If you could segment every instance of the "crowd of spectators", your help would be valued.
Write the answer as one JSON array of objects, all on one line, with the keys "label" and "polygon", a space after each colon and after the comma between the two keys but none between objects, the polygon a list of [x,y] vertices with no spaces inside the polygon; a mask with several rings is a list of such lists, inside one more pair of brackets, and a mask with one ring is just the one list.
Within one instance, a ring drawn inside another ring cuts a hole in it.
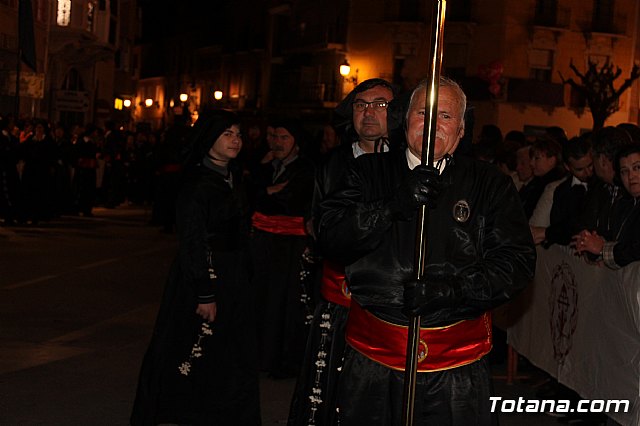
[{"label": "crowd of spectators", "polygon": [[486,160],[494,162],[512,177],[519,191],[535,243],[547,248],[554,244],[569,246],[586,261],[617,269],[630,263],[640,260],[640,248],[637,243],[640,221],[638,203],[640,174],[635,159],[640,141],[640,127],[629,122],[615,126],[609,126],[569,138],[562,129],[556,126],[550,127],[546,133],[530,140],[521,135],[511,140],[499,141],[495,148],[496,156]]}]

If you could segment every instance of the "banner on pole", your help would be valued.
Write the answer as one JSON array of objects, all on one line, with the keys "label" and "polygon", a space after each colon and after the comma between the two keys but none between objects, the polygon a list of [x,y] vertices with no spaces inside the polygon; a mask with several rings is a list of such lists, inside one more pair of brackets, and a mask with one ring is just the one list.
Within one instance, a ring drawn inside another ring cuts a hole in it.
[{"label": "banner on pole", "polygon": [[[21,97],[28,97],[38,99],[44,98],[44,85],[45,81],[44,74],[29,72],[20,72],[20,83],[19,92]],[[1,94],[11,96],[16,96],[16,77],[17,73],[15,71],[11,71],[4,73],[3,83],[0,87]]]}]

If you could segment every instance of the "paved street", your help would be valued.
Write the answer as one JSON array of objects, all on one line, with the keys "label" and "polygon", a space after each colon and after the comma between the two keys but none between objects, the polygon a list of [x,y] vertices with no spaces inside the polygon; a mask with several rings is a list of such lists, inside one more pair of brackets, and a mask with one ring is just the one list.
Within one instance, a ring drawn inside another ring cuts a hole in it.
[{"label": "paved street", "polygon": [[[127,425],[140,362],[148,341],[165,279],[176,248],[175,235],[165,234],[147,224],[150,212],[140,208],[120,208],[111,210],[96,209],[94,218],[64,217],[38,227],[0,228],[0,383],[0,425]],[[263,377],[261,384],[263,421],[265,426],[284,425],[294,380],[274,381]],[[543,414],[502,415],[501,425],[559,425],[556,420]],[[506,398],[533,397],[535,389],[526,380],[510,387],[498,378],[495,382],[495,393]],[[504,366],[496,366],[496,375],[504,374]]]}]

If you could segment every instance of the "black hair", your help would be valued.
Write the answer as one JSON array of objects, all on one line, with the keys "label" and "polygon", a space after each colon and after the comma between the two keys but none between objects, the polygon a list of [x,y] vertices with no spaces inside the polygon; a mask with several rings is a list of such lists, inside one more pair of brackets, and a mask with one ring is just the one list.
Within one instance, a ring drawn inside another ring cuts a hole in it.
[{"label": "black hair", "polygon": [[562,147],[560,143],[554,139],[545,135],[541,136],[538,136],[532,146],[531,151],[531,156],[535,152],[539,152],[544,153],[547,157],[551,157],[555,156],[557,159],[557,167],[560,167],[562,163]]},{"label": "black hair", "polygon": [[545,129],[545,135],[553,139],[561,145],[564,145],[568,140],[568,138],[565,131],[562,127],[558,126],[550,126]]},{"label": "black hair", "polygon": [[512,130],[507,133],[504,137],[504,142],[512,142],[516,143],[519,147],[522,147],[527,143],[525,134],[521,131],[516,130]]},{"label": "black hair", "polygon": [[622,123],[615,126],[617,127],[624,130],[628,133],[634,143],[635,142],[640,143],[640,127],[637,125],[633,123]]},{"label": "black hair", "polygon": [[221,134],[232,125],[240,123],[239,117],[231,111],[221,110],[209,110],[202,113],[192,128],[187,138],[187,141],[182,153],[183,163],[185,169],[193,168],[202,160]]},{"label": "black hair", "polygon": [[352,105],[358,94],[378,86],[384,87],[388,89],[392,92],[394,98],[389,104],[387,111],[387,130],[389,135],[402,128],[403,109],[401,103],[397,99],[397,92],[393,86],[386,80],[379,78],[373,78],[364,81],[357,85],[338,105],[335,110],[337,116],[337,120],[334,124],[335,129],[344,128],[343,133],[348,141],[354,141],[358,140],[358,136],[353,125],[353,109]]},{"label": "black hair", "polygon": [[614,181],[618,186],[622,186],[622,182],[620,174],[620,160],[623,158],[635,153],[640,153],[640,143],[636,142],[624,146],[617,151],[615,155],[615,160],[613,164],[615,173]]},{"label": "black hair", "polygon": [[505,139],[501,145],[497,149],[495,153],[495,157],[496,163],[506,165],[510,171],[515,171],[517,166],[517,152],[520,148],[524,146],[524,142],[521,142],[510,139]]},{"label": "black hair", "polygon": [[269,124],[274,128],[283,128],[287,130],[294,138],[296,144],[300,145],[305,143],[306,137],[306,132],[297,120],[292,119],[288,118],[282,118],[271,121]]},{"label": "black hair", "polygon": [[565,143],[562,147],[562,154],[564,162],[568,163],[569,158],[574,158],[572,159],[578,160],[589,154],[592,147],[591,139],[592,135],[591,133],[585,133],[585,134],[572,138]]},{"label": "black hair", "polygon": [[593,134],[593,147],[594,153],[607,157],[610,161],[614,161],[616,152],[623,147],[632,143],[631,137],[627,131],[622,128],[609,126],[596,130]]}]

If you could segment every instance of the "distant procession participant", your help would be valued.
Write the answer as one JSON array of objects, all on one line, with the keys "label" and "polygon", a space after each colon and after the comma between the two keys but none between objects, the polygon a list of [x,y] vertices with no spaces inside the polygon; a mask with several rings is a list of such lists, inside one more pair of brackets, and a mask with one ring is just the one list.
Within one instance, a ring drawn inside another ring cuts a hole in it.
[{"label": "distant procession participant", "polygon": [[93,216],[92,211],[95,203],[97,190],[96,186],[98,165],[97,156],[98,152],[96,142],[100,130],[96,126],[89,124],[74,146],[75,167],[75,171],[73,179],[73,184],[75,196],[75,206],[78,212],[87,217]]},{"label": "distant procession participant", "polygon": [[230,112],[219,110],[203,113],[192,129],[184,170],[185,176],[177,202],[177,232],[179,240],[178,253],[170,271],[151,341],[141,367],[137,393],[130,421],[133,426],[167,424],[260,426],[259,385],[257,363],[253,292],[249,284],[248,245],[249,218],[241,171],[233,163],[242,146],[238,117]]},{"label": "distant procession participant", "polygon": [[[434,167],[420,166],[427,82],[422,82],[413,92],[406,118],[407,151],[360,156],[350,164],[341,187],[322,201],[318,237],[321,247],[343,261],[351,294],[351,304],[346,329],[347,348],[339,385],[337,403],[339,424],[343,426],[364,425],[398,425],[401,419],[408,317],[416,314],[421,316],[421,342],[416,383],[415,424],[445,426],[490,425],[496,420],[490,410],[491,385],[489,368],[485,356],[491,350],[491,309],[511,299],[532,279],[535,266],[535,249],[517,192],[511,180],[494,166],[454,153],[464,133],[465,95],[456,83],[446,78],[440,78]],[[413,275],[417,209],[423,203],[429,208],[427,236],[429,243],[423,280],[416,281]]]},{"label": "distant procession participant", "polygon": [[273,132],[269,137],[270,150],[254,177],[254,196],[255,210],[252,216],[253,233],[251,242],[254,264],[253,282],[258,296],[257,314],[259,319],[258,349],[261,369],[268,372],[270,377],[278,379],[297,376],[302,360],[307,333],[305,322],[306,308],[302,301],[303,293],[300,277],[302,256],[308,244],[308,237],[305,222],[309,216],[313,185],[314,165],[301,154],[300,145],[305,142],[304,132],[298,123],[291,120],[272,121]]}]

